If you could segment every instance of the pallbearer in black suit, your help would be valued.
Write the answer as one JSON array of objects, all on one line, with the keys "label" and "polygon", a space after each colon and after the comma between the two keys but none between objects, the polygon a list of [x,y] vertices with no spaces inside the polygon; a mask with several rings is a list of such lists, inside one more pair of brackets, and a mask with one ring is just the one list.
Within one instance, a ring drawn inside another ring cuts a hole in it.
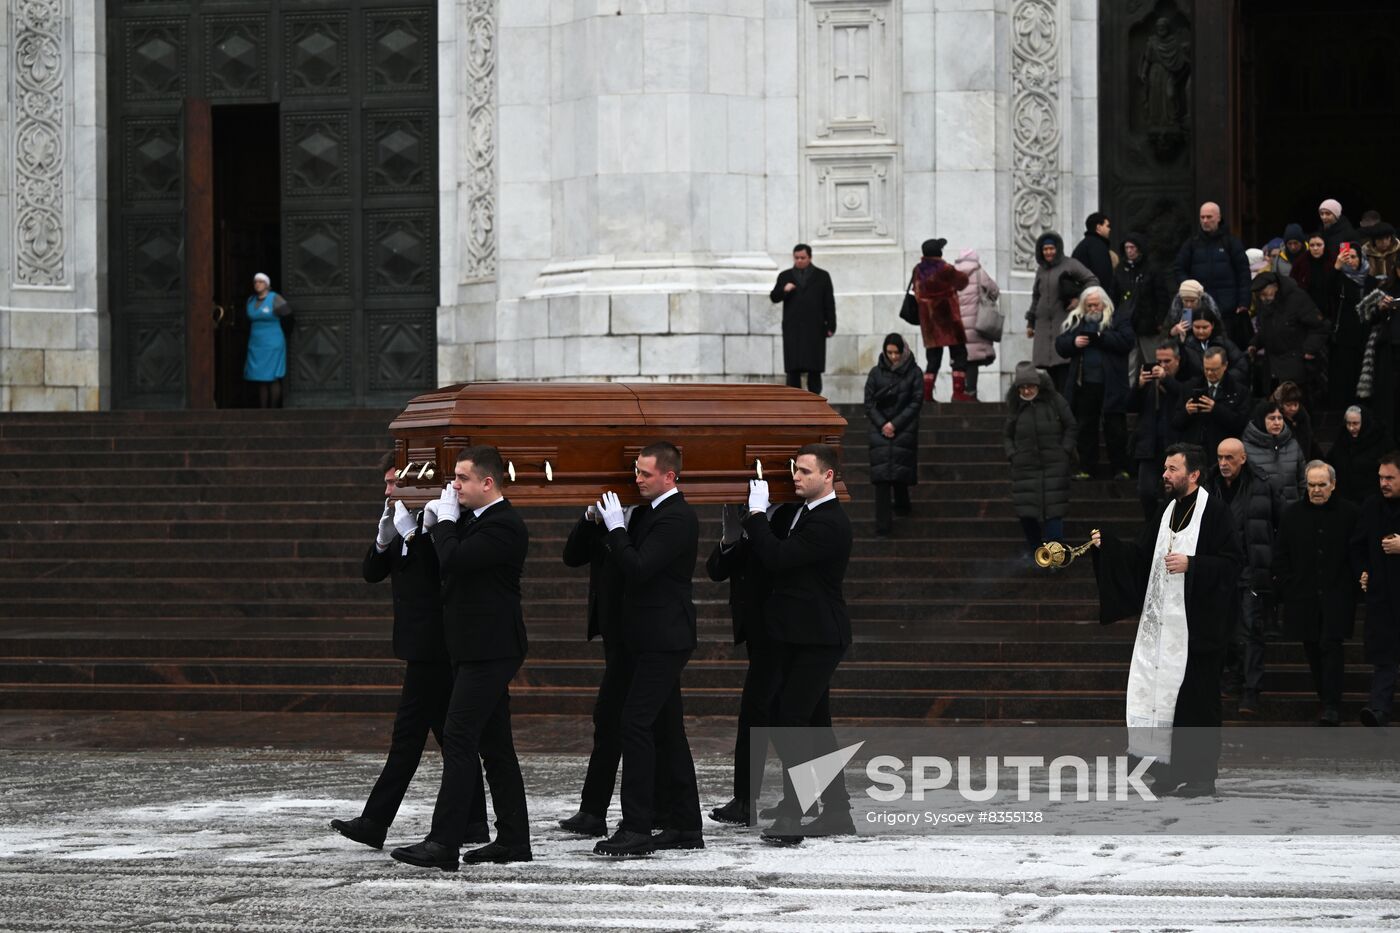
[{"label": "pallbearer in black suit", "polygon": [[[615,672],[628,684],[621,715],[622,757],[622,820],[613,836],[597,844],[595,854],[617,857],[644,856],[658,849],[703,848],[694,766],[685,732],[678,685],[680,676],[696,644],[696,613],[691,592],[698,547],[698,519],[676,485],[681,471],[681,452],[669,442],[656,442],[643,449],[636,463],[636,485],[646,503],[635,510],[629,526],[616,493],[607,492],[597,506],[608,529],[605,544],[622,578],[620,646],[615,666],[610,658],[609,677]],[[656,809],[654,783],[658,769],[664,770],[672,789],[667,828],[653,837]],[[664,735],[664,742],[657,743],[654,732]],[[657,762],[657,754],[664,754],[667,761]]]},{"label": "pallbearer in black suit", "polygon": [[[420,519],[391,498],[398,482],[392,452],[379,462],[387,496],[375,539],[362,561],[365,582],[377,583],[390,576],[394,606],[393,650],[396,657],[407,662],[388,758],[359,818],[331,821],[331,827],[349,839],[380,849],[419,762],[429,731],[442,746],[444,719],[452,689],[453,675],[443,632],[438,560],[430,538],[420,535]],[[483,797],[473,805],[466,842],[489,841]]]},{"label": "pallbearer in black suit", "polygon": [[500,494],[505,468],[497,449],[478,445],[460,453],[451,486],[425,508],[424,525],[430,531],[438,558],[443,587],[445,636],[455,672],[444,737],[444,768],[430,833],[423,842],[392,851],[394,859],[421,866],[457,871],[459,847],[467,838],[471,807],[483,791],[477,756],[485,766],[496,818],[497,840],[462,856],[464,863],[530,861],[531,855],[525,791],[511,733],[508,686],[524,660],[527,643],[521,608],[520,578],[528,548],[528,533],[521,517]]},{"label": "pallbearer in black suit", "polygon": [[[766,480],[752,480],[744,528],[755,556],[771,578],[772,591],[766,602],[764,617],[768,633],[777,644],[781,676],[775,724],[777,728],[808,727],[851,640],[851,625],[843,593],[843,582],[852,547],[852,528],[835,492],[836,450],[825,444],[808,444],[800,448],[794,462],[793,478],[796,491],[803,501],[784,540],[774,535],[766,514],[770,504]],[[845,780],[834,780],[822,794],[822,813],[812,822],[803,826],[796,799],[786,798],[784,808],[764,834],[764,840],[780,844],[800,844],[804,835],[854,834]],[[774,743],[785,772],[797,764],[835,751],[835,738],[829,728],[810,728],[808,741],[795,740],[792,733],[774,733]]]}]

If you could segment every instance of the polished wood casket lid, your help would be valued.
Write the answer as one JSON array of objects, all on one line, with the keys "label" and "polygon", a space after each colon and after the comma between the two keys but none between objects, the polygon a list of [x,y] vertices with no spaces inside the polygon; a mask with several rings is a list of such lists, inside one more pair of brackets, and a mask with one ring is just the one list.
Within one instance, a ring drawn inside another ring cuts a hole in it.
[{"label": "polished wood casket lid", "polygon": [[[593,383],[499,383],[453,385],[414,398],[391,424],[401,477],[399,497],[415,505],[435,496],[450,476],[459,450],[483,443],[497,447],[515,470],[504,491],[514,504],[527,505],[587,504],[610,488],[626,502],[639,502],[632,470],[638,451],[649,442],[666,439],[681,448],[683,464],[680,486],[690,502],[741,503],[760,461],[774,502],[794,499],[789,463],[802,444],[824,442],[839,450],[847,422],[821,397],[801,389],[765,384]],[[838,493],[846,496],[838,471]]]}]

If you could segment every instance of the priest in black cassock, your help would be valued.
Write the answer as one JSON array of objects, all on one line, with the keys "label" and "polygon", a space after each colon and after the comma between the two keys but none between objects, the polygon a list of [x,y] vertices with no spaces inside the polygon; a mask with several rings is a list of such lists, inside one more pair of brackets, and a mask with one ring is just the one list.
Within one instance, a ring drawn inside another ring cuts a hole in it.
[{"label": "priest in black cassock", "polygon": [[1127,617],[1140,617],[1129,676],[1126,710],[1130,755],[1156,758],[1151,768],[1154,795],[1214,796],[1219,757],[1221,713],[1219,679],[1233,623],[1233,595],[1244,564],[1244,554],[1226,503],[1199,485],[1206,458],[1200,446],[1177,443],[1167,448],[1163,476],[1164,492],[1169,502],[1156,526],[1149,525],[1134,543],[1095,532],[1093,557],[1100,595],[1100,620],[1104,625]]}]

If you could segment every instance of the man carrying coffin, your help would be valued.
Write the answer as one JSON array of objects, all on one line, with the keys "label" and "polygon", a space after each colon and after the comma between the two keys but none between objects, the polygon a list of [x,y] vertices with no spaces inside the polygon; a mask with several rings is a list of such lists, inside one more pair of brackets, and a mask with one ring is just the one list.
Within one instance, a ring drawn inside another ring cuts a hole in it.
[{"label": "man carrying coffin", "polygon": [[1219,679],[1231,630],[1236,585],[1244,565],[1244,555],[1228,506],[1199,485],[1206,458],[1200,446],[1176,443],[1167,449],[1163,477],[1167,505],[1156,527],[1149,525],[1135,543],[1094,532],[1094,565],[1100,593],[1100,622],[1106,624],[1131,616],[1140,616],[1129,676],[1126,710],[1130,755],[1156,759],[1149,772],[1155,776],[1154,794],[1190,797],[1214,795],[1219,758],[1221,713]]}]

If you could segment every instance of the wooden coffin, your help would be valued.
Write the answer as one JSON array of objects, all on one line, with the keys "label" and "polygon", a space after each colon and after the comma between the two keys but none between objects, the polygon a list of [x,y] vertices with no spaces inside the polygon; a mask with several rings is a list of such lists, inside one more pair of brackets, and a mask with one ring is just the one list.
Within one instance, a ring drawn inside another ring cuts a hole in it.
[{"label": "wooden coffin", "polygon": [[[801,389],[765,384],[472,383],[448,387],[416,397],[390,425],[401,475],[398,496],[414,506],[436,497],[451,477],[459,450],[477,444],[495,445],[514,470],[504,492],[515,505],[587,505],[607,489],[617,492],[624,502],[640,502],[634,480],[634,465],[640,449],[654,440],[669,440],[682,450],[683,465],[680,485],[688,500],[697,503],[742,503],[760,464],[774,502],[795,499],[790,462],[801,445],[819,441],[840,450],[846,422],[823,398]],[[847,496],[838,470],[838,494]]]}]

